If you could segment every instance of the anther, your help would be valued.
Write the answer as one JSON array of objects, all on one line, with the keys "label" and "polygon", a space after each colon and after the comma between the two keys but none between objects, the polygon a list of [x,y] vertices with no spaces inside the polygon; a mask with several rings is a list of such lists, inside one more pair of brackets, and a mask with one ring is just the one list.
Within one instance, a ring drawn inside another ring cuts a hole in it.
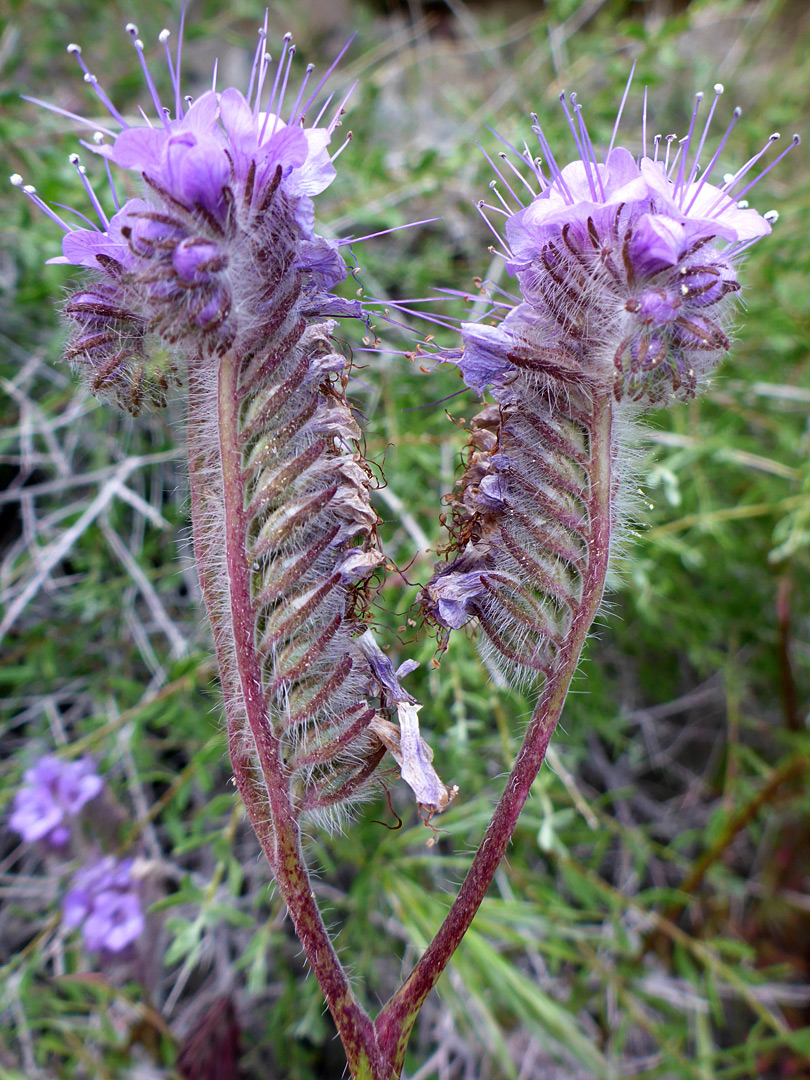
[{"label": "anther", "polygon": [[158,40],[161,44],[165,44],[168,40],[170,36],[170,29],[164,28],[158,36]]},{"label": "anther", "polygon": [[96,145],[100,145],[104,142],[104,137],[103,132],[97,131],[92,136],[93,141]]},{"label": "anther", "polygon": [[23,177],[19,174],[15,173],[15,174],[10,175],[9,180],[12,185],[16,187],[21,187],[23,184]]},{"label": "anther", "polygon": [[74,153],[70,153],[68,160],[71,165],[78,166],[80,162],[80,158],[78,154]]},{"label": "anther", "polygon": [[126,24],[125,31],[133,37],[138,37],[138,30],[137,25],[131,22]]},{"label": "anther", "polygon": [[719,83],[714,84],[713,89],[715,94],[720,95],[724,94],[724,84],[717,82]]},{"label": "anther", "polygon": [[779,219],[779,215],[778,211],[774,210],[766,211],[763,216],[765,221],[772,225],[776,223]]},{"label": "anther", "polygon": [[81,55],[82,50],[80,46],[74,43],[69,43],[65,50],[70,54],[75,55]]}]

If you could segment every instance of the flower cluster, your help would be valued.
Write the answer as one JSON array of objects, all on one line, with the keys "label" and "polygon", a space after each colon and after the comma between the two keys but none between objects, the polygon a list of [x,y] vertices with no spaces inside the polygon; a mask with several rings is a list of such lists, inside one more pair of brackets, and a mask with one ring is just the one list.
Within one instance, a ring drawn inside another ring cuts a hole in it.
[{"label": "flower cluster", "polygon": [[[530,203],[515,210],[506,202],[488,208],[505,216],[507,271],[518,279],[521,296],[496,326],[463,325],[464,353],[458,361],[468,385],[479,391],[504,384],[518,370],[532,371],[542,380],[552,350],[565,354],[564,369],[558,373],[556,358],[550,376],[600,389],[610,385],[616,400],[651,405],[693,396],[729,347],[726,332],[738,289],[737,265],[751,245],[770,232],[776,213],[761,215],[742,198],[798,142],[798,138],[754,179],[745,180],[779,135],[775,133],[758,153],[718,185],[708,182],[739,116],[739,108],[704,169],[700,161],[723,86],[718,84],[700,137],[695,133],[703,95],[698,93],[687,136],[654,137],[651,157],[646,146],[646,104],[642,154],[636,160],[626,148],[614,146],[621,110],[603,161],[597,159],[575,95],[570,96],[574,114],[560,95],[580,158],[560,168],[536,118],[534,127],[547,167],[524,155],[540,190]],[[496,170],[507,191],[517,198],[506,176]]]},{"label": "flower cluster", "polygon": [[[316,312],[326,303],[325,292],[348,273],[337,243],[315,235],[312,197],[330,185],[336,173],[328,147],[345,103],[341,102],[327,125],[306,127],[304,119],[324,81],[308,96],[305,92],[311,66],[287,119],[281,113],[294,50],[287,35],[274,73],[265,49],[266,27],[261,32],[247,96],[233,88],[208,91],[193,101],[180,93],[180,53],[174,63],[168,49],[169,30],[161,32],[174,89],[172,106],[161,103],[143,57],[144,46],[133,23],[126,26],[144,69],[157,119],[132,127],[111,102],[85,64],[78,44],[67,47],[119,129],[103,128],[83,145],[106,161],[143,178],[143,196],[122,199],[107,168],[114,213],[108,216],[77,154],[71,156],[99,223],[91,228],[78,227],[46,204],[17,174],[11,180],[65,230],[61,256],[48,260],[94,270],[94,281],[69,297],[63,310],[73,329],[67,356],[85,371],[92,392],[113,397],[136,413],[144,401],[162,405],[169,383],[176,375],[174,353],[200,349],[220,353],[265,331],[270,313],[283,321],[303,292],[306,309]],[[298,281],[282,308],[271,302],[280,282]],[[344,314],[360,315],[359,304],[343,303]],[[273,83],[265,102],[268,76]]]},{"label": "flower cluster", "polygon": [[[595,573],[594,558],[602,564],[615,534],[622,447],[615,434],[616,419],[630,412],[694,395],[729,349],[727,330],[738,288],[737,267],[748,247],[770,232],[776,214],[759,215],[742,198],[783,155],[749,181],[748,176],[778,135],[734,173],[715,185],[709,181],[739,115],[739,110],[703,169],[701,159],[723,87],[719,83],[700,135],[695,134],[703,94],[698,93],[687,136],[654,137],[651,156],[646,146],[646,98],[640,158],[615,144],[622,108],[602,160],[598,160],[575,95],[561,98],[579,158],[560,168],[536,117],[532,117],[543,159],[520,155],[540,191],[536,191],[505,153],[492,185],[501,206],[478,204],[485,219],[487,210],[504,217],[506,270],[518,280],[520,296],[498,295],[488,321],[461,324],[462,348],[440,357],[458,365],[468,386],[495,399],[472,419],[466,468],[452,497],[450,561],[440,566],[421,596],[426,615],[446,632],[476,618],[497,661],[521,674],[549,674],[565,661],[572,629],[596,613],[585,610]],[[515,175],[534,197],[525,206],[513,188]],[[501,184],[516,205],[498,191]]]},{"label": "flower cluster", "polygon": [[69,929],[81,928],[86,947],[91,951],[120,953],[135,941],[144,930],[144,919],[137,881],[133,874],[133,859],[120,861],[111,856],[106,856],[77,872],[72,879],[70,888],[63,899],[63,925]]},{"label": "flower cluster", "polygon": [[[311,65],[290,108],[285,103],[294,50],[288,34],[274,63],[267,53],[264,18],[247,91],[213,88],[193,100],[181,94],[180,51],[172,58],[165,29],[161,35],[174,93],[168,106],[158,96],[135,25],[128,26],[152,101],[143,125],[132,126],[104,93],[75,44],[68,47],[114,123],[83,145],[105,160],[115,212],[108,216],[77,155],[72,158],[99,222],[93,228],[75,227],[14,176],[27,195],[65,230],[61,255],[50,261],[86,268],[94,277],[68,299],[63,311],[74,328],[67,356],[85,369],[93,392],[113,396],[135,413],[146,399],[160,404],[171,379],[185,375],[188,382],[192,509],[202,584],[222,666],[240,672],[223,678],[232,732],[256,751],[270,733],[297,811],[317,815],[362,794],[388,748],[431,813],[444,807],[451,794],[439,780],[421,737],[414,704],[364,644],[367,581],[384,563],[369,493],[373,476],[359,449],[360,431],[345,394],[349,363],[332,341],[336,315],[364,318],[359,300],[344,300],[330,291],[349,274],[338,243],[316,234],[313,201],[336,176],[330,143],[343,111],[344,97],[322,125],[331,96],[310,125],[307,118],[329,73],[310,91]],[[123,200],[112,182],[112,165],[142,178],[141,195]],[[377,710],[397,715],[403,725],[403,738],[379,717]]]},{"label": "flower cluster", "polygon": [[87,757],[73,762],[65,761],[52,755],[46,755],[24,772],[24,784],[16,793],[9,824],[26,842],[43,840],[55,847],[64,847],[71,837],[70,823],[88,802],[98,796],[102,789],[104,781],[96,774],[94,762]]}]

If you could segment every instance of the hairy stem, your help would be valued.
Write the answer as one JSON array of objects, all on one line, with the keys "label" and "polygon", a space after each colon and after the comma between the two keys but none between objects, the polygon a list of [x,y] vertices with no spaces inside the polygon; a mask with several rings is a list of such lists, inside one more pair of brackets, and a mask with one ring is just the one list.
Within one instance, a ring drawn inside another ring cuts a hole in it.
[{"label": "hairy stem", "polygon": [[220,360],[217,379],[199,363],[190,371],[189,462],[195,551],[203,594],[214,634],[225,701],[229,746],[235,781],[291,917],[309,963],[321,987],[345,1047],[353,1077],[383,1077],[373,1023],[355,998],[315,903],[301,848],[298,814],[291,791],[290,778],[279,753],[279,745],[267,712],[256,645],[251,588],[251,570],[246,549],[247,525],[239,434],[238,376],[240,359],[232,350]]},{"label": "hairy stem", "polygon": [[519,753],[492,820],[453,905],[438,932],[404,984],[382,1009],[375,1022],[380,1047],[391,1067],[390,1077],[400,1077],[408,1037],[419,1011],[470,926],[503,857],[533,783],[539,771],[557,723],[586,638],[602,598],[610,546],[612,499],[612,407],[608,398],[593,402],[591,433],[588,548],[590,555],[582,591],[582,596],[557,664],[546,680]]}]

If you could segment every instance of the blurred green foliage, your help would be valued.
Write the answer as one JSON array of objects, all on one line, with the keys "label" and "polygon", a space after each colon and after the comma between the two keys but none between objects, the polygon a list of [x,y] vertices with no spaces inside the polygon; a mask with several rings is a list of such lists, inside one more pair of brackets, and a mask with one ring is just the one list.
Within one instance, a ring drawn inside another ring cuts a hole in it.
[{"label": "blurred green foliage", "polygon": [[[549,767],[544,768],[491,894],[416,1030],[406,1069],[410,1078],[793,1078],[810,1076],[810,801],[807,780],[810,679],[810,364],[808,360],[810,188],[803,150],[796,151],[751,194],[756,207],[781,212],[773,236],[754,250],[743,273],[745,309],[731,356],[706,398],[651,418],[639,442],[637,521],[617,563],[616,585],[568,701]],[[148,859],[153,891],[153,969],[122,983],[56,928],[62,870],[5,835],[0,874],[8,951],[0,971],[0,1076],[172,1076],[176,1051],[207,1001],[232,993],[244,1030],[244,1075],[310,1080],[341,1075],[340,1049],[233,794],[207,636],[190,561],[180,405],[133,421],[85,398],[60,360],[59,300],[71,276],[42,262],[59,251],[55,228],[13,190],[0,209],[0,481],[0,584],[8,609],[46,566],[2,645],[0,733],[4,802],[10,801],[22,771],[39,753],[68,744],[98,759],[129,823],[120,830],[121,849]],[[428,296],[438,287],[474,289],[473,278],[498,272],[472,201],[487,194],[490,172],[475,144],[500,149],[488,126],[519,145],[537,110],[554,147],[569,147],[558,91],[576,88],[596,140],[609,139],[617,101],[635,59],[635,84],[620,135],[637,152],[641,86],[648,85],[654,130],[685,130],[695,90],[725,82],[720,124],[738,102],[746,112],[727,151],[729,170],[755,152],[773,129],[794,130],[810,98],[810,13],[800,0],[608,0],[371,6],[279,0],[271,9],[271,42],[290,28],[304,58],[325,65],[354,28],[358,35],[335,80],[338,90],[359,79],[345,123],[355,136],[317,210],[325,233],[359,236],[442,214],[442,220],[355,246],[364,294],[384,301]],[[313,833],[309,848],[318,896],[367,1005],[387,997],[430,937],[481,835],[531,707],[531,698],[499,689],[461,632],[437,666],[412,605],[432,559],[418,553],[421,531],[436,545],[441,495],[450,491],[474,402],[453,371],[424,372],[407,354],[426,330],[415,320],[401,337],[385,330],[382,352],[364,351],[361,332],[342,326],[357,367],[351,393],[366,421],[366,453],[384,467],[388,487],[377,496],[388,554],[402,570],[379,595],[375,618],[394,656],[423,662],[407,686],[421,702],[442,776],[462,789],[431,848],[404,792],[391,790],[401,829],[382,800],[339,835]],[[177,14],[159,4],[4,2],[0,6],[0,129],[7,172],[19,172],[50,201],[81,205],[80,187],[66,156],[76,148],[75,125],[18,99],[22,92],[92,116],[96,105],[63,46],[75,39],[115,102],[126,109],[145,96],[124,23],[134,16],[148,44]],[[202,90],[217,55],[222,76],[243,86],[260,11],[253,4],[204,1],[189,11],[185,53],[187,93]],[[108,487],[126,465],[126,493]]]}]

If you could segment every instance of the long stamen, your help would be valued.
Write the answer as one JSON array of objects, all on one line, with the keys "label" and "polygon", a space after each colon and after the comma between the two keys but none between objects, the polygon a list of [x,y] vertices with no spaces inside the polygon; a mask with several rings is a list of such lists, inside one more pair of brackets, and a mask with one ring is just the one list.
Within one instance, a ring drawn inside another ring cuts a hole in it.
[{"label": "long stamen", "polygon": [[[338,246],[346,246],[367,241],[368,240],[392,233],[419,226],[434,223],[443,219],[439,218],[433,218],[408,223],[359,237],[347,237],[337,241]],[[428,300],[435,301],[436,298],[428,298],[421,297],[412,299],[415,301],[425,302]]]},{"label": "long stamen", "polygon": [[499,152],[498,156],[504,163],[507,166],[511,169],[513,173],[527,189],[534,199],[537,195],[537,194],[519,170],[504,152]]},{"label": "long stamen", "polygon": [[174,67],[171,54],[168,43],[170,31],[165,27],[158,36],[159,41],[165,48],[167,65],[169,70],[172,87],[174,91],[176,114],[175,112],[176,119],[180,119],[180,115],[177,111],[177,106],[180,99],[179,84]]},{"label": "long stamen", "polygon": [[681,142],[682,153],[673,192],[673,198],[678,198],[681,205],[683,200],[683,186],[687,157],[699,110],[704,96],[703,92],[698,92],[695,96],[695,103],[687,135]]},{"label": "long stamen", "polygon": [[799,134],[795,134],[792,139],[790,144],[775,158],[773,162],[758,174],[735,198],[739,200],[758,183],[766,175],[789,153],[799,145],[801,141]]},{"label": "long stamen", "polygon": [[737,121],[742,114],[742,110],[737,106],[733,113],[731,121],[722,139],[704,172],[696,188],[690,203],[685,207],[684,211],[687,215],[698,197],[700,192],[707,181]]},{"label": "long stamen", "polygon": [[322,119],[335,95],[335,92],[331,92],[326,99],[313,123],[313,127],[319,127],[321,119]]},{"label": "long stamen", "polygon": [[522,202],[503,175],[490,157],[480,144],[476,144],[483,154],[491,167],[498,177],[515,200],[521,207],[525,205]]},{"label": "long stamen", "polygon": [[351,86],[337,108],[331,120],[327,126],[327,130],[331,135],[340,122],[341,117],[345,112],[345,107],[357,87],[358,83],[356,80]]},{"label": "long stamen", "polygon": [[166,119],[164,108],[161,102],[147,65],[144,54],[144,43],[138,36],[138,27],[133,23],[128,23],[125,28],[132,40],[133,45],[137,53],[147,86],[156,111],[164,127],[168,128],[168,123]]},{"label": "long stamen", "polygon": [[35,205],[61,228],[64,232],[69,232],[73,231],[73,227],[68,224],[51,209],[37,193],[36,188],[32,185],[25,185],[23,179],[19,174],[12,174],[9,179],[12,185],[19,188],[31,201]]},{"label": "long stamen", "polygon": [[272,87],[266,110],[265,120],[260,133],[259,140],[260,145],[263,143],[268,119],[275,102],[276,95],[283,70],[287,53],[292,37],[292,33],[288,32],[284,35],[281,53],[276,66],[276,70]]},{"label": "long stamen", "polygon": [[306,114],[309,110],[327,81],[339,63],[353,41],[355,36],[353,33],[338,54],[332,64],[328,67],[302,108],[302,113]]},{"label": "long stamen", "polygon": [[181,83],[181,70],[182,48],[184,33],[184,26],[186,10],[186,0],[182,1],[180,19],[178,33],[178,40],[175,67],[176,78],[175,91],[175,112],[178,119],[181,119],[184,115],[184,111],[182,106]]},{"label": "long stamen", "polygon": [[106,135],[113,138],[119,133],[109,128],[99,128],[97,121],[88,119],[72,112],[30,96],[26,95],[22,95],[22,99],[57,115],[62,116],[86,127],[92,127],[96,130],[100,130]]},{"label": "long stamen", "polygon": [[298,111],[306,86],[311,76],[315,69],[315,64],[309,63],[306,68],[304,77],[293,107],[288,124],[291,126],[299,122],[303,117]]},{"label": "long stamen", "polygon": [[741,166],[729,178],[725,180],[721,190],[726,194],[731,195],[732,190],[764,155],[777,140],[778,142],[781,137],[780,133],[776,132],[769,137],[766,143],[760,150]]},{"label": "long stamen", "polygon": [[84,74],[84,81],[90,85],[110,115],[125,128],[129,126],[98,83],[97,77],[90,72],[81,55],[81,47],[75,43],[71,43],[65,48],[68,53],[75,56]]},{"label": "long stamen", "polygon": [[[117,212],[120,208],[120,204],[114,182],[110,166],[109,159],[105,156],[103,159],[108,182],[112,198]],[[102,145],[104,137],[102,132],[96,131],[93,136],[93,142],[98,146]]]},{"label": "long stamen", "polygon": [[295,46],[291,45],[288,51],[288,55],[287,62],[281,87],[279,92],[278,103],[274,110],[275,116],[272,134],[276,132],[281,116],[282,109],[288,83],[291,67],[295,53]]},{"label": "long stamen", "polygon": [[[260,66],[262,56],[265,51],[265,45],[267,34],[266,26],[259,28],[257,32],[259,39],[254,53],[254,57],[249,79],[248,89],[246,95],[246,100],[250,106],[258,70]],[[257,109],[257,105],[252,106],[255,115]],[[267,20],[267,11],[265,14],[265,20]]]},{"label": "long stamen", "polygon": [[698,147],[695,154],[692,168],[688,177],[687,184],[691,185],[696,178],[699,167],[699,162],[708,133],[711,122],[719,100],[725,90],[722,83],[716,83],[713,88],[715,96],[710,107]]},{"label": "long stamen", "polygon": [[270,53],[266,51],[262,53],[260,61],[254,108],[254,116],[258,117],[261,112],[261,100],[269,67],[272,62],[272,57]]},{"label": "long stamen", "polygon": [[666,153],[664,163],[664,172],[668,177],[670,168],[669,164],[669,160],[672,143],[677,139],[677,134],[671,134],[666,137]]},{"label": "long stamen", "polygon": [[489,220],[484,212],[484,208],[486,205],[483,201],[479,201],[475,205],[479,213],[497,240],[500,246],[508,259],[512,259],[512,254],[506,246],[501,236]]},{"label": "long stamen", "polygon": [[[581,139],[586,150],[589,167],[592,165],[602,202],[606,202],[606,195],[600,174],[597,160],[582,114],[582,107],[576,104],[576,111],[577,119],[580,129]],[[576,96],[572,94],[572,103]]]},{"label": "long stamen", "polygon": [[331,155],[330,160],[333,164],[338,157],[339,157],[349,144],[351,142],[353,135],[351,131],[349,131],[342,145]]},{"label": "long stamen", "polygon": [[[559,100],[565,113],[567,122],[575,143],[578,152],[584,164],[586,154],[584,146],[581,142],[575,124],[568,107],[565,96],[565,90],[559,94]],[[572,104],[576,110],[576,95],[572,93]],[[595,195],[595,191],[591,192]]]},{"label": "long stamen", "polygon": [[648,97],[647,92],[647,88],[645,85],[643,98],[642,119],[642,154],[643,158],[647,158],[647,103]]},{"label": "long stamen", "polygon": [[498,199],[504,209],[506,216],[510,217],[514,215],[514,211],[508,204],[500,193],[497,188],[497,180],[492,180],[489,184],[490,189]]},{"label": "long stamen", "polygon": [[575,201],[562,176],[562,173],[557,164],[552,152],[549,144],[543,132],[536,114],[532,112],[531,117],[533,122],[532,131],[536,134],[542,150],[548,163],[549,172],[553,179],[559,186],[564,196],[569,203],[573,203]]},{"label": "long stamen", "polygon": [[86,173],[86,169],[81,163],[78,154],[73,153],[69,157],[69,161],[76,169],[78,174],[92,205],[105,229],[109,227],[109,221],[106,214],[87,177]]},{"label": "long stamen", "polygon": [[[629,93],[633,79],[636,65],[636,61],[634,61],[621,99],[613,129],[605,160],[606,161],[613,149],[624,109]],[[645,89],[645,100],[646,98],[646,87]]]}]

